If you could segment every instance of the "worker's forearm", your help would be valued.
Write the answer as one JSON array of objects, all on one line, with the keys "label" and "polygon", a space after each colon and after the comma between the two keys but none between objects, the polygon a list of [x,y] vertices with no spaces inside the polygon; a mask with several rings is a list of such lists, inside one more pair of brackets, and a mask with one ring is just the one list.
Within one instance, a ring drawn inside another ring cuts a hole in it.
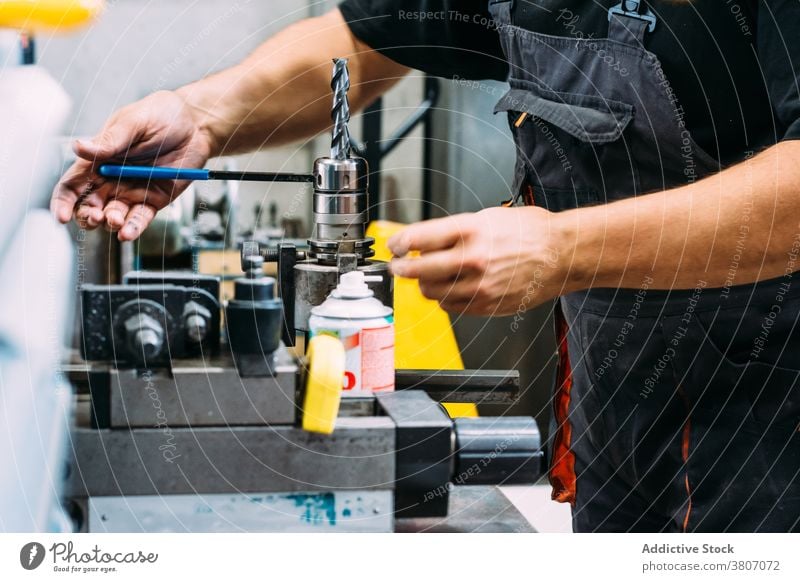
[{"label": "worker's forearm", "polygon": [[288,27],[268,40],[241,63],[229,69],[178,90],[197,115],[201,129],[209,136],[212,155],[235,153],[312,136],[326,129],[330,124],[331,98],[330,80],[333,57],[349,58],[351,85],[349,96],[352,111],[366,106],[407,72],[406,68],[373,51],[353,36],[338,10],[333,10],[325,15],[301,21]]},{"label": "worker's forearm", "polygon": [[570,288],[574,290],[592,287],[638,287],[645,278],[652,278],[651,288],[693,288],[701,281],[709,287],[722,287],[773,278],[800,268],[793,260],[800,242],[800,141],[787,141],[772,147],[755,157],[692,185],[600,206],[565,212],[556,219],[567,234]]}]

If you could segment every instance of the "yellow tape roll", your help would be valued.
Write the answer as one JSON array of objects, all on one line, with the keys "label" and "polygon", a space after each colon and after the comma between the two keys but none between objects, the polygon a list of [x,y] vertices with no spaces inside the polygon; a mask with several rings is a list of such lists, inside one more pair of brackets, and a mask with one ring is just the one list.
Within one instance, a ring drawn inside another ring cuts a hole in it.
[{"label": "yellow tape roll", "polygon": [[331,434],[334,430],[340,404],[345,368],[345,351],[340,339],[327,335],[320,335],[312,338],[307,348],[308,370],[303,410],[302,426],[305,431],[327,434]]},{"label": "yellow tape roll", "polygon": [[104,0],[0,0],[0,28],[11,28],[28,31],[51,30],[62,30],[74,28],[85,24],[98,16],[103,9],[105,4]]}]

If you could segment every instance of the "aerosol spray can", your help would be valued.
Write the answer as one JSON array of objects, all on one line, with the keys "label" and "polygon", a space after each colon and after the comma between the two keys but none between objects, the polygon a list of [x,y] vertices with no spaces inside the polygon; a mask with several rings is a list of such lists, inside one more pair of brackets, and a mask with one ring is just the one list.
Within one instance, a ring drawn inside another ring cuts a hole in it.
[{"label": "aerosol spray can", "polygon": [[395,384],[393,310],[381,303],[365,283],[382,279],[378,276],[367,277],[362,271],[352,271],[341,275],[339,284],[322,304],[312,309],[309,321],[310,337],[325,334],[339,338],[345,347],[346,359],[343,387],[343,396],[363,396],[368,393],[393,391]]}]

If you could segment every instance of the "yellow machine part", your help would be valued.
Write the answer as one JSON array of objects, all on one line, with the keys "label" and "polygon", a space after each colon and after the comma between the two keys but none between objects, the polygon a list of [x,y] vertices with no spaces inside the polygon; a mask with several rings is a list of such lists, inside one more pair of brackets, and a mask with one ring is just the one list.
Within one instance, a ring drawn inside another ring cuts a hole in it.
[{"label": "yellow machine part", "polygon": [[67,30],[86,24],[98,16],[105,6],[104,0],[0,0],[0,27],[17,29],[32,32],[40,31]]},{"label": "yellow machine part", "polygon": [[[397,368],[442,370],[463,369],[464,366],[448,314],[440,308],[437,302],[426,298],[421,292],[417,280],[395,277],[394,300],[395,342],[395,364]],[[374,238],[375,260],[391,261],[392,256],[387,246],[387,242],[390,237],[401,230],[405,225],[387,221],[372,221],[366,235]],[[477,408],[474,404],[464,403],[445,403],[444,405],[451,417],[477,416]]]},{"label": "yellow machine part", "polygon": [[344,346],[338,338],[326,335],[320,335],[312,338],[308,344],[307,355],[308,367],[303,412],[302,426],[305,431],[326,434],[333,433],[339,409],[342,391],[342,381],[345,371],[345,353]]}]

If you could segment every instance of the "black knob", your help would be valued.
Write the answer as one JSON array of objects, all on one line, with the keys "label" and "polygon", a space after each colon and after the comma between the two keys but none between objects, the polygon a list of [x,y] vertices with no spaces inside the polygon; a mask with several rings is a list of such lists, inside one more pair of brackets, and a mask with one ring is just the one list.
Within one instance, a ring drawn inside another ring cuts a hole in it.
[{"label": "black knob", "polygon": [[541,476],[543,453],[541,446],[541,438],[536,420],[530,417],[484,417],[480,418],[459,418],[454,421],[456,440],[456,461],[453,482],[457,485],[532,484]]}]

